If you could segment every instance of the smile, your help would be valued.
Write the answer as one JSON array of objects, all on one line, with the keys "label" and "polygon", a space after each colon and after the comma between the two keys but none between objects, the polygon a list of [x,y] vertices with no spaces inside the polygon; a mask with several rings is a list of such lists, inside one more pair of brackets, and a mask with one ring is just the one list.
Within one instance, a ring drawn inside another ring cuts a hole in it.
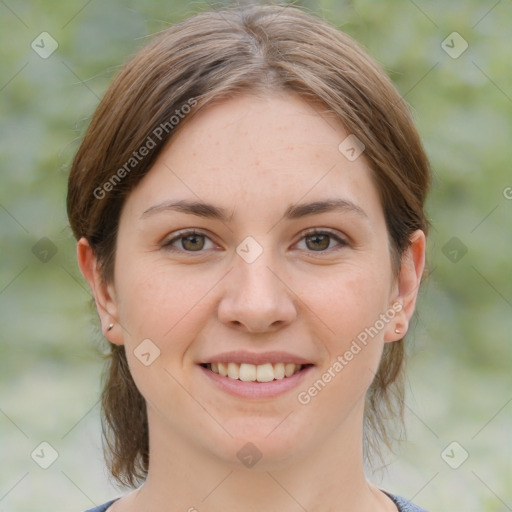
[{"label": "smile", "polygon": [[202,373],[215,388],[222,392],[238,398],[258,400],[258,401],[275,398],[286,394],[299,387],[306,377],[314,368],[315,364],[304,364],[277,362],[256,364],[240,362],[241,363],[216,361],[216,362],[197,364]]},{"label": "smile", "polygon": [[247,382],[258,382],[263,383],[275,380],[280,380],[291,377],[302,369],[306,365],[301,365],[293,363],[286,363],[280,362],[272,364],[273,363],[258,364],[242,363],[240,364],[233,362],[226,363],[222,362],[214,363],[206,363],[204,367],[215,373],[227,378]]}]

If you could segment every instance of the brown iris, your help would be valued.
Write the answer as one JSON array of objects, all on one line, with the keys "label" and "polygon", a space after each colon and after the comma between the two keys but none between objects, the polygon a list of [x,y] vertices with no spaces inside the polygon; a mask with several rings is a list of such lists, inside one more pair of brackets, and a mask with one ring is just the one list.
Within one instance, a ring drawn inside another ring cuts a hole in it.
[{"label": "brown iris", "polygon": [[310,249],[315,251],[318,250],[324,250],[328,248],[330,243],[330,236],[326,234],[315,234],[306,236],[306,246]]},{"label": "brown iris", "polygon": [[198,234],[192,234],[182,237],[181,242],[183,249],[190,251],[197,251],[203,249],[205,242],[205,236]]}]

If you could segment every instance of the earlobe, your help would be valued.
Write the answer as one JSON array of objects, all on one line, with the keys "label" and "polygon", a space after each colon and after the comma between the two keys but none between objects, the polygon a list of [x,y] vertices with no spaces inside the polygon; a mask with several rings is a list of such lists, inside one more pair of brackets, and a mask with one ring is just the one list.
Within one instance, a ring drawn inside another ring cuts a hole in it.
[{"label": "earlobe", "polygon": [[78,242],[77,247],[77,258],[79,267],[92,292],[104,335],[108,340],[115,344],[123,345],[123,333],[119,324],[117,302],[113,285],[105,283],[98,268],[98,261],[90,244],[86,238],[82,237]]},{"label": "earlobe", "polygon": [[410,244],[401,259],[401,267],[397,279],[395,289],[395,295],[392,299],[392,305],[400,304],[400,307],[393,306],[395,310],[399,308],[393,322],[390,323],[385,334],[385,341],[396,341],[402,339],[407,332],[410,320],[414,312],[417,298],[425,265],[426,238],[423,230],[416,230],[410,238]]}]

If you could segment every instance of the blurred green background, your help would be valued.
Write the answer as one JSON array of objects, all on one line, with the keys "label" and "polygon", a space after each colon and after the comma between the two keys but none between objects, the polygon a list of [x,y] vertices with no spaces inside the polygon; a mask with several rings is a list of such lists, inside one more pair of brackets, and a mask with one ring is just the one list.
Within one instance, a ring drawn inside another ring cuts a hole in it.
[{"label": "blurred green background", "polygon": [[[359,41],[383,66],[411,106],[434,170],[434,185],[427,208],[432,222],[429,250],[430,275],[423,288],[409,343],[409,377],[406,403],[409,438],[388,458],[389,466],[373,477],[376,483],[434,511],[494,512],[512,510],[511,445],[512,388],[510,383],[512,295],[511,284],[512,134],[511,33],[512,1],[449,1],[392,0],[376,1],[305,0],[298,3],[323,16]],[[102,461],[98,403],[103,345],[90,304],[90,296],[76,266],[73,240],[65,214],[66,181],[70,163],[94,109],[119,66],[147,41],[148,36],[187,16],[210,7],[206,2],[139,0],[123,1],[0,1],[1,64],[0,97],[2,136],[0,140],[1,176],[0,201],[1,244],[0,297],[1,344],[0,427],[1,434],[0,511],[82,511],[119,494],[109,483]],[[47,470],[36,464],[43,440],[57,451],[58,457]],[[50,57],[43,54],[52,48],[47,35],[43,49],[38,35],[47,31],[59,46]],[[30,47],[33,40],[43,57]]]}]

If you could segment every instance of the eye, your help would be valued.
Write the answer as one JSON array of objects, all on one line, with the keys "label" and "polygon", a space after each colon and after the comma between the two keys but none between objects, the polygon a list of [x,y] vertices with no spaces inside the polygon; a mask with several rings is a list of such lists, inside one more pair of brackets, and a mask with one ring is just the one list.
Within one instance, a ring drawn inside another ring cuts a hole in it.
[{"label": "eye", "polygon": [[199,252],[205,249],[210,249],[214,248],[213,242],[203,233],[193,230],[187,230],[179,233],[171,239],[164,242],[162,246],[167,249],[171,250],[191,252]]},{"label": "eye", "polygon": [[[329,231],[324,231],[314,230],[306,233],[298,244],[297,243],[298,248],[304,250],[308,250],[316,252],[325,252],[338,246],[338,249],[348,245],[348,242],[339,236]],[[298,246],[304,241],[306,249]]]}]

